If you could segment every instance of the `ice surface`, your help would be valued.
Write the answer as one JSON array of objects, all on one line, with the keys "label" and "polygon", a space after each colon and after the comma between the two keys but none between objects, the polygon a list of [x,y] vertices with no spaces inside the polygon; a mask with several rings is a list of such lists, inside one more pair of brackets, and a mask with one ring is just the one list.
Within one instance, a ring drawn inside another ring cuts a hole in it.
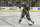
[{"label": "ice surface", "polygon": [[[0,17],[0,27],[14,27],[15,26],[15,27],[40,27],[40,24],[36,24],[37,23],[33,24],[33,26],[29,26],[26,20],[24,19],[22,20],[21,24],[18,23],[19,20],[20,19],[20,17]],[[8,22],[8,23],[5,22],[1,20],[2,19]],[[8,23],[10,23],[9,25]],[[12,24],[11,26],[10,24]],[[14,26],[12,26],[13,24]]]}]

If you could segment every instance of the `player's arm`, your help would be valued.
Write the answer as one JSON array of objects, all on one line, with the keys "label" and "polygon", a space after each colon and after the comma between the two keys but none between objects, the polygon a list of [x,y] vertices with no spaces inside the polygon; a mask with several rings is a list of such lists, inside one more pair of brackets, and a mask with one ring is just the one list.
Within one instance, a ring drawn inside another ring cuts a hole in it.
[{"label": "player's arm", "polygon": [[24,10],[27,12],[28,12],[25,8]]},{"label": "player's arm", "polygon": [[29,13],[30,8],[29,6],[28,11],[25,9],[24,10]]}]

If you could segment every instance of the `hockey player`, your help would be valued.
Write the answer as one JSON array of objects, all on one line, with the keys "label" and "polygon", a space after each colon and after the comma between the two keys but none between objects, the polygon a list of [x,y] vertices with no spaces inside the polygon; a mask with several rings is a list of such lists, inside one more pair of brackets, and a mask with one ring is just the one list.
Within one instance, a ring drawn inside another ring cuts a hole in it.
[{"label": "hockey player", "polygon": [[[19,21],[19,23],[20,23],[25,15],[26,15],[26,18],[34,24],[34,23],[30,18],[29,12],[30,8],[30,6],[28,2],[27,4],[22,6],[24,6],[24,8],[22,12],[21,17]],[[30,24],[29,23],[29,25],[30,25]]]}]

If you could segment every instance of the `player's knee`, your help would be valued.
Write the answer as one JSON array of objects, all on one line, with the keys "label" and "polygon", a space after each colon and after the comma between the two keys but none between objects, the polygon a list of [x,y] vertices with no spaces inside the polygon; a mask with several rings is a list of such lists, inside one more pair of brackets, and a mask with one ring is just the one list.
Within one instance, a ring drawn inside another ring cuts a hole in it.
[{"label": "player's knee", "polygon": [[22,16],[20,20],[24,19],[22,18]]}]

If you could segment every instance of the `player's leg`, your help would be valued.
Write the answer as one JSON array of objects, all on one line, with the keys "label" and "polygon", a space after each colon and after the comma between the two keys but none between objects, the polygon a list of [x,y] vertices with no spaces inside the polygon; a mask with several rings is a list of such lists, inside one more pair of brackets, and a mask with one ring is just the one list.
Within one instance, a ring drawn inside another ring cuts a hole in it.
[{"label": "player's leg", "polygon": [[26,13],[26,18],[34,24],[34,23],[31,19],[29,13]]},{"label": "player's leg", "polygon": [[19,25],[20,23],[21,22],[23,18],[20,18],[19,21]]},{"label": "player's leg", "polygon": [[19,24],[21,22],[25,14],[25,13],[22,12],[21,17],[19,20]]}]

